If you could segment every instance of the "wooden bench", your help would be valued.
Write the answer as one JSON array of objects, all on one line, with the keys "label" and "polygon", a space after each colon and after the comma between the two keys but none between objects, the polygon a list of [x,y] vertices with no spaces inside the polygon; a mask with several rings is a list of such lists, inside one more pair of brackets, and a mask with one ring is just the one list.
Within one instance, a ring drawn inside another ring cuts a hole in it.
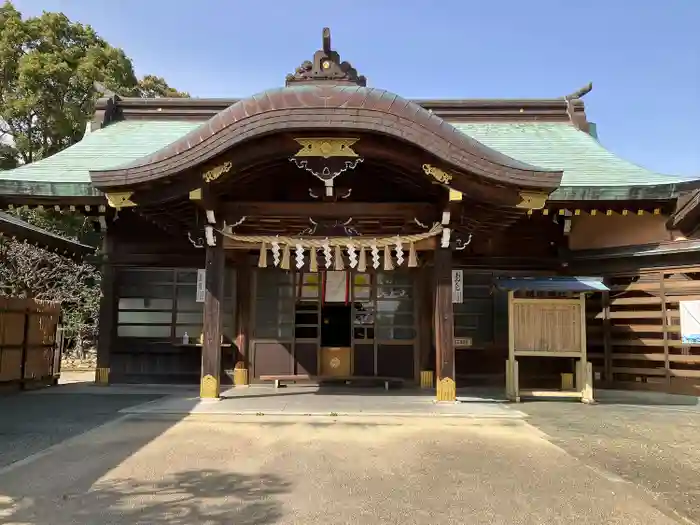
[{"label": "wooden bench", "polygon": [[258,378],[262,381],[273,381],[276,389],[283,383],[301,381],[315,380],[321,383],[363,383],[383,384],[386,391],[389,390],[390,386],[403,386],[405,382],[403,378],[376,376],[313,376],[301,374],[291,375],[263,375]]},{"label": "wooden bench", "polygon": [[347,384],[352,383],[356,383],[383,384],[386,391],[389,390],[390,386],[403,386],[405,381],[404,379],[400,378],[384,376],[322,376],[317,378],[320,383],[327,383],[342,382]]},{"label": "wooden bench", "polygon": [[274,381],[274,387],[278,389],[281,383],[301,381],[307,380],[311,379],[311,376],[302,374],[292,374],[290,375],[263,375],[258,378],[262,381]]}]

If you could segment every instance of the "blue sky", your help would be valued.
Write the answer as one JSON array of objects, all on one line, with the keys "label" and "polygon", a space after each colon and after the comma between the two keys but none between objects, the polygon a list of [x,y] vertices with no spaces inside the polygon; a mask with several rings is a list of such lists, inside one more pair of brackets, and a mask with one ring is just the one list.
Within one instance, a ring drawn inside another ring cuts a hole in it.
[{"label": "blue sky", "polygon": [[204,0],[14,0],[15,5],[27,16],[46,11],[63,11],[72,19],[91,24],[108,42],[127,51],[140,75],[150,73],[165,77],[172,86],[200,97],[243,97],[283,83],[284,77],[319,48],[322,26],[331,26],[334,48],[368,78],[369,84],[409,97],[432,98],[538,98],[564,96],[592,80],[595,89],[585,98],[588,118],[597,123],[601,141],[614,152],[638,164],[667,174],[700,175],[700,0],[528,0],[408,0],[298,1]]}]

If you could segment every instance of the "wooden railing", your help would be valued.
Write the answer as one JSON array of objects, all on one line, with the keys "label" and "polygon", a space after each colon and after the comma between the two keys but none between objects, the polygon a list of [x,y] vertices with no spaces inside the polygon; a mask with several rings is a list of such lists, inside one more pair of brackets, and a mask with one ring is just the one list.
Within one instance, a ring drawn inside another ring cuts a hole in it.
[{"label": "wooden railing", "polygon": [[62,340],[60,325],[60,305],[52,302],[17,298],[0,298],[0,386],[15,385],[21,387],[33,384],[50,384],[55,382],[60,374],[60,363]]},{"label": "wooden railing", "polygon": [[700,395],[700,344],[684,344],[681,339],[680,312],[679,302],[689,300],[700,300],[700,267],[661,270],[654,272],[615,276],[606,280],[611,291],[596,295],[587,301],[588,335],[589,358],[594,364],[594,378],[599,385],[614,388],[650,390]]}]

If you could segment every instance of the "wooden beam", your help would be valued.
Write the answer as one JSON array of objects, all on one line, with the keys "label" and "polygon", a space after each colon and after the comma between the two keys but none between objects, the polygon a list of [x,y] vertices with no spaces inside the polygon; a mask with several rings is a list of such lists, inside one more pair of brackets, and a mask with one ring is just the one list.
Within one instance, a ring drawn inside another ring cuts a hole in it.
[{"label": "wooden beam", "polygon": [[227,217],[253,216],[257,217],[264,216],[279,217],[296,216],[318,218],[334,218],[345,219],[349,217],[388,217],[399,216],[409,219],[436,216],[435,207],[429,203],[390,203],[360,202],[339,202],[241,202],[224,204],[224,212]]}]

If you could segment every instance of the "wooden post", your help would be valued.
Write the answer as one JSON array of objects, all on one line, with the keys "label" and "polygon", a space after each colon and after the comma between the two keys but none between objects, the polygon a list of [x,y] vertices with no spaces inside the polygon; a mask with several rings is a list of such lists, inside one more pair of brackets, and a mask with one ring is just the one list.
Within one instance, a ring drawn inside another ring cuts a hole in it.
[{"label": "wooden post", "polygon": [[613,381],[612,366],[612,348],[611,319],[610,315],[611,311],[609,292],[605,290],[602,294],[603,320],[602,326],[603,332],[604,364],[604,373],[603,371],[604,384],[609,388]]},{"label": "wooden post", "polygon": [[435,328],[437,401],[456,401],[455,364],[454,337],[454,323],[452,303],[452,253],[450,248],[436,248],[434,261],[435,295],[434,321]]},{"label": "wooden post", "polygon": [[203,399],[218,399],[220,394],[221,354],[221,314],[224,289],[224,259],[223,239],[220,233],[214,233],[216,246],[206,246],[205,279],[205,294],[203,324],[202,366],[201,371],[200,396]]},{"label": "wooden post", "polygon": [[109,260],[114,251],[114,236],[108,228],[104,233],[102,246],[101,285],[101,293],[99,319],[99,329],[97,347],[95,382],[99,384],[109,384],[111,348],[116,334],[114,329],[116,318],[116,312],[117,300],[115,286],[116,274],[113,263]]},{"label": "wooden post", "polygon": [[508,320],[508,350],[507,369],[510,374],[506,376],[506,393],[509,400],[515,402],[519,401],[519,383],[518,370],[515,358],[515,338],[514,297],[514,291],[508,291],[508,306],[507,310]]},{"label": "wooden post", "polygon": [[419,281],[420,287],[418,295],[417,303],[419,311],[418,321],[420,353],[419,354],[420,359],[419,366],[421,371],[429,370],[433,338],[431,333],[433,332],[431,319],[432,315],[434,301],[433,294],[434,279],[432,277],[432,267],[423,266],[418,269],[420,273]]},{"label": "wooden post", "polygon": [[32,310],[29,306],[31,300],[27,300],[23,301],[25,306],[23,316],[23,331],[21,351],[20,374],[20,388],[23,389],[27,386],[25,384],[26,380],[26,368],[28,356],[29,337],[30,335],[29,326],[31,318],[31,314]]},{"label": "wooden post", "polygon": [[249,357],[249,348],[250,314],[252,306],[252,270],[248,260],[242,260],[236,267],[237,276],[236,277],[236,332],[235,344],[238,351],[238,355],[236,359],[242,361],[246,370],[250,370]]},{"label": "wooden post", "polygon": [[587,329],[586,300],[585,293],[580,293],[580,316],[581,350],[580,371],[580,379],[581,383],[576,387],[581,389],[582,398],[582,402],[587,403],[593,403],[592,364],[588,362],[587,353]]},{"label": "wooden post", "polygon": [[665,276],[663,272],[659,274],[660,284],[661,315],[662,317],[662,331],[664,355],[665,380],[666,387],[670,392],[671,382],[672,380],[671,375],[669,351],[669,335],[668,330],[669,324],[667,306],[667,301],[665,291]]}]

